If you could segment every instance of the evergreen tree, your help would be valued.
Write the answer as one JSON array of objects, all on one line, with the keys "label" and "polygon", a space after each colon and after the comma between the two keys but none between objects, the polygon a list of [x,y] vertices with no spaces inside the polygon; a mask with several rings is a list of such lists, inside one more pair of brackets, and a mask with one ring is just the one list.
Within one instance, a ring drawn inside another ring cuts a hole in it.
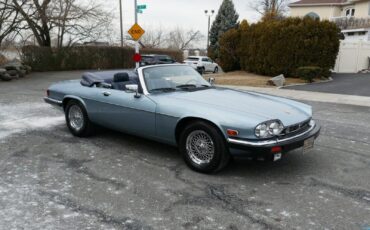
[{"label": "evergreen tree", "polygon": [[238,21],[239,16],[236,11],[233,3],[232,0],[224,0],[219,10],[215,20],[212,25],[210,32],[210,39],[209,56],[214,59],[218,59],[219,57],[219,49],[220,51],[219,43],[219,39],[222,34],[231,29],[237,27]]}]

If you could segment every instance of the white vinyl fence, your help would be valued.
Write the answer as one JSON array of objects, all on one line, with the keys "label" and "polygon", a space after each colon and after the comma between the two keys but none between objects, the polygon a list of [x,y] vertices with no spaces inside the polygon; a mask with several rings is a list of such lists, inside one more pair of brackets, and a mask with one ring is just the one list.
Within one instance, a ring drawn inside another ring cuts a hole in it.
[{"label": "white vinyl fence", "polygon": [[356,73],[360,71],[365,69],[369,69],[370,46],[370,41],[351,41],[345,40],[341,41],[340,50],[337,59],[334,71],[338,73]]}]

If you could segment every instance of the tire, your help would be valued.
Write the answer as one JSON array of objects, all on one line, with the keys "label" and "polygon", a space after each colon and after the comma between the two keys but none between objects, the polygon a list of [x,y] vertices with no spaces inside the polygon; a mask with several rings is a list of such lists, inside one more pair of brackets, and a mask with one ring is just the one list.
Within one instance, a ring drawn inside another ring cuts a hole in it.
[{"label": "tire", "polygon": [[[219,171],[225,167],[228,163],[230,159],[230,155],[227,147],[226,142],[223,136],[218,129],[204,121],[198,121],[193,123],[192,123],[185,127],[180,136],[179,145],[179,149],[187,165],[192,169],[198,172],[205,173],[213,173]],[[202,151],[207,151],[206,147],[213,149],[208,151],[209,155],[206,154]]]},{"label": "tire", "polygon": [[206,67],[200,67],[199,69],[199,73],[202,75],[204,75],[206,73],[205,68]]},{"label": "tire", "polygon": [[5,73],[0,73],[0,79],[3,81],[11,81],[12,79],[12,78],[8,73],[4,72]]},{"label": "tire", "polygon": [[65,117],[67,125],[70,131],[74,136],[81,137],[87,137],[92,135],[94,131],[94,129],[93,125],[89,119],[88,116],[87,112],[85,108],[80,102],[75,100],[72,100],[67,103],[65,110]]},{"label": "tire", "polygon": [[219,69],[217,66],[216,66],[213,73],[218,73]]}]

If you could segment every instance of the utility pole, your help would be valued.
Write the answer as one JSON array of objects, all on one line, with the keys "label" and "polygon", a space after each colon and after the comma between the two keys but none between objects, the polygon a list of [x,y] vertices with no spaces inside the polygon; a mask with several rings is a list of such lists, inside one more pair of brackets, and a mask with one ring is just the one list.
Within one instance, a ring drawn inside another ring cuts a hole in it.
[{"label": "utility pole", "polygon": [[120,10],[119,8],[120,12],[120,25],[121,41],[121,47],[123,47],[123,23],[122,8],[122,0],[119,0],[119,4]]},{"label": "utility pole", "polygon": [[208,52],[209,44],[210,29],[211,15],[212,17],[215,11],[213,10],[210,11],[210,12],[207,10],[205,10],[205,13],[208,18],[208,23],[207,38],[207,50]]},{"label": "utility pole", "polygon": [[[135,14],[135,24],[139,23],[138,22],[138,11],[137,4],[137,0],[134,0]],[[138,54],[140,53],[139,48],[139,43],[137,40],[135,43],[135,53]],[[136,68],[139,68],[140,67],[140,63],[138,62],[136,62]]]}]

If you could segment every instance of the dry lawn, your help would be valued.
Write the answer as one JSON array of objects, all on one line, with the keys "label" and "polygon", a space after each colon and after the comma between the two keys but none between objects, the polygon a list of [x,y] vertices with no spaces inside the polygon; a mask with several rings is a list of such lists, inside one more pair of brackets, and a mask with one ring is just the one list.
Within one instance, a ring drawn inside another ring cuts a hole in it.
[{"label": "dry lawn", "polygon": [[[211,77],[215,78],[216,82],[216,84],[221,85],[230,85],[260,87],[276,87],[274,86],[267,85],[268,80],[272,77],[258,75],[242,71],[236,71],[234,72],[215,74],[210,74],[204,75],[204,78],[207,79]],[[298,78],[286,78],[286,85],[289,85],[307,83],[303,80]]]}]

